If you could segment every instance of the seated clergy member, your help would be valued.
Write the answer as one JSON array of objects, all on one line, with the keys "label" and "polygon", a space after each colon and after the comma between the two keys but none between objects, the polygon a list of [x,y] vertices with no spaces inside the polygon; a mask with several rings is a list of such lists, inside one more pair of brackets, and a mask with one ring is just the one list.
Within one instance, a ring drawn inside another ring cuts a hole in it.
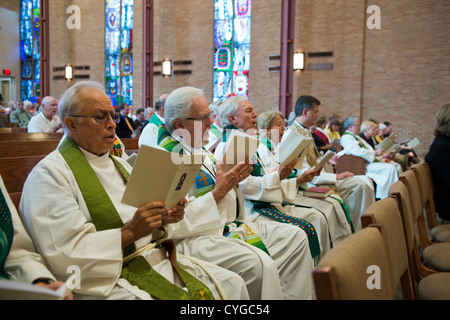
[{"label": "seated clergy member", "polygon": [[[351,234],[351,229],[341,205],[335,201],[331,202],[318,200],[304,197],[297,193],[298,187],[295,181],[290,179],[286,181],[284,180],[292,174],[293,166],[289,168],[285,176],[283,172],[286,168],[279,166],[276,168],[271,168],[266,174],[259,172],[258,174],[258,169],[252,171],[252,176],[240,183],[240,187],[244,197],[249,219],[258,219],[262,218],[260,212],[267,213],[267,209],[259,210],[259,206],[257,202],[275,203],[282,204],[285,200],[296,206],[308,206],[307,210],[301,210],[296,207],[291,210],[290,214],[298,218],[304,219],[312,224],[315,228],[320,238],[320,243],[322,247],[322,254],[326,254],[333,245],[333,243]],[[225,131],[223,141],[216,149],[216,155],[220,158],[229,135],[233,129],[238,129],[250,134],[256,131],[256,113],[252,105],[246,97],[239,96],[228,99],[224,102],[220,111],[221,124],[223,123]],[[266,152],[259,150],[262,157],[265,157]]]},{"label": "seated clergy member", "polygon": [[144,128],[139,138],[139,148],[143,144],[155,148],[160,148],[157,141],[158,135],[158,130],[160,125],[165,123],[164,114],[164,108],[166,100],[169,95],[164,93],[160,98],[156,100],[154,108],[154,113],[150,120]]},{"label": "seated clergy member", "polygon": [[[360,217],[369,206],[374,203],[375,199],[374,189],[372,181],[364,175],[355,176],[349,172],[344,172],[339,174],[335,174],[331,166],[327,164],[321,172],[321,174],[312,180],[309,186],[317,186],[324,185],[330,187],[341,196],[345,203],[348,207],[351,220],[355,231],[361,230]],[[320,101],[314,97],[310,96],[300,96],[296,103],[295,108],[296,119],[287,130],[295,130],[306,137],[311,137],[309,129],[316,121],[319,114]],[[303,163],[302,171],[306,170],[317,165],[320,159],[317,149],[313,143],[308,150]]]},{"label": "seated clergy member", "polygon": [[[115,138],[115,114],[111,101],[102,86],[94,82],[79,82],[65,92],[61,99],[59,113],[66,136],[58,148],[38,164],[29,175],[24,185],[20,208],[26,228],[40,253],[57,279],[64,281],[70,276],[66,271],[71,267],[78,267],[81,279],[79,285],[74,290],[75,298],[94,299],[208,299],[220,297],[215,284],[219,283],[229,298],[239,299],[248,297],[244,282],[235,274],[205,262],[205,266],[216,278],[211,278],[202,266],[182,256],[178,257],[179,269],[171,265],[177,263],[172,241],[165,239],[162,226],[180,221],[184,215],[185,200],[180,201],[179,205],[169,209],[161,202],[148,203],[137,209],[120,202],[132,169],[127,162],[110,154]],[[161,245],[153,247],[152,242],[162,239]],[[168,252],[170,259],[165,256]]]},{"label": "seated clergy member", "polygon": [[40,113],[32,117],[28,124],[28,133],[45,132],[63,132],[61,122],[57,114],[58,106],[58,101],[53,97],[48,96],[43,99],[41,104],[42,108]]},{"label": "seated clergy member", "polygon": [[166,130],[161,125],[159,139],[166,150],[176,153],[193,154],[203,154],[205,158],[202,168],[189,192],[185,216],[181,222],[170,226],[174,239],[178,240],[177,249],[184,254],[214,263],[238,274],[245,280],[251,299],[310,299],[314,296],[311,279],[312,261],[308,246],[308,241],[305,233],[297,227],[272,221],[247,221],[238,184],[242,180],[249,176],[252,167],[248,164],[238,164],[229,171],[224,172],[212,153],[203,148],[208,142],[212,121],[208,104],[201,90],[190,87],[183,87],[172,92],[167,100],[165,108]]},{"label": "seated clergy member", "polygon": [[[45,265],[41,256],[35,252],[34,245],[23,226],[17,211],[9,196],[2,179],[0,175],[0,279],[21,282],[46,287],[53,290],[56,290],[63,285],[63,282],[57,282]],[[73,295],[70,294],[64,298],[68,300],[73,299]]]},{"label": "seated clergy member", "polygon": [[[281,184],[282,188],[282,199],[278,200],[278,204],[272,200],[270,208],[261,208],[257,201],[254,205],[254,209],[258,210],[261,214],[281,221],[285,220],[289,223],[293,223],[300,219],[312,224],[317,234],[320,245],[320,256],[323,256],[332,248],[329,224],[324,214],[316,208],[321,206],[319,198],[310,202],[315,206],[299,206],[294,204],[304,202],[302,195],[298,194],[299,187],[304,187],[306,183],[312,180],[319,172],[313,169],[306,171],[302,174],[298,174],[298,170],[291,168],[291,172],[290,176],[282,180]],[[279,151],[278,146],[285,131],[285,125],[283,115],[278,111],[268,111],[259,115],[257,119],[261,137],[261,142],[258,148],[257,154],[258,158],[258,163],[251,175],[258,176],[258,175],[269,176],[281,167],[278,162]],[[344,223],[344,233],[348,234],[351,232],[347,220]],[[295,218],[284,217],[281,213],[274,212],[273,207],[288,215]],[[313,250],[312,244],[310,240],[310,248]],[[311,241],[312,236],[307,232]],[[295,164],[299,161],[296,158]],[[280,215],[283,219],[279,219]],[[315,263],[318,262],[315,258]]]},{"label": "seated clergy member", "polygon": [[375,158],[378,155],[382,155],[383,150],[375,150],[363,139],[359,136],[361,124],[360,125],[360,120],[354,117],[349,117],[345,120],[344,125],[345,132],[341,138],[341,144],[344,149],[350,149],[347,154],[348,154],[364,158],[366,161],[366,176],[374,180],[376,184],[376,199],[382,199],[388,196],[388,191],[391,185],[397,181],[398,181],[399,171],[401,168],[389,163],[382,162]]}]

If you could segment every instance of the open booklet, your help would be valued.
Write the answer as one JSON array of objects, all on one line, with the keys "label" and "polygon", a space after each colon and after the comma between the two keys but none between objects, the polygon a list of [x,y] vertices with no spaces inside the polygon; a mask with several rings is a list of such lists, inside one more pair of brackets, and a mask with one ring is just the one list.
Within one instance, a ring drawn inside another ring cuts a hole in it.
[{"label": "open booklet", "polygon": [[390,153],[394,154],[398,153],[401,149],[401,148],[395,141],[396,137],[393,133],[392,135],[386,138],[381,142],[374,147],[377,149],[383,149],[385,154]]},{"label": "open booklet", "polygon": [[217,151],[217,158],[221,164],[222,171],[226,172],[232,169],[236,164],[241,163],[251,163],[252,159],[256,152],[259,146],[260,141],[255,137],[242,132],[238,130],[232,130],[229,134],[227,141],[223,149]]},{"label": "open booklet", "polygon": [[307,149],[313,141],[313,138],[308,138],[302,135],[295,130],[289,130],[286,134],[279,146],[278,158],[278,162],[281,166],[285,166],[292,162],[296,158],[301,158],[301,154],[306,154]]},{"label": "open booklet", "polygon": [[204,159],[204,155],[182,155],[142,145],[137,156],[132,172],[122,199],[122,203],[139,208],[146,203],[158,201],[165,201],[166,207],[170,209],[177,205],[179,201],[185,198],[194,182],[196,177],[200,170]]},{"label": "open booklet", "polygon": [[420,144],[420,142],[418,138],[416,136],[415,138],[408,142],[407,145],[408,146],[414,149],[415,148]]},{"label": "open booklet", "polygon": [[315,169],[316,171],[320,171],[331,158],[337,154],[330,150],[328,150],[316,166]]},{"label": "open booklet", "polygon": [[0,280],[0,300],[63,300],[71,291],[68,287],[67,283],[64,284],[56,291],[48,288],[30,284],[21,282],[6,280]]}]

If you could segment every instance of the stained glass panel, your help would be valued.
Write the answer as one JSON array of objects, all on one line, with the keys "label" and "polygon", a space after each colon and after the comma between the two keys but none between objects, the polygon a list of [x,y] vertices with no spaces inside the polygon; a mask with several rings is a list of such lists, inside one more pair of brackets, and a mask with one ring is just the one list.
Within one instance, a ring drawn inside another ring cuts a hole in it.
[{"label": "stained glass panel", "polygon": [[41,80],[40,73],[40,8],[40,0],[20,0],[20,47],[21,69],[21,95],[20,99],[30,101],[34,104],[40,96],[40,84]]},{"label": "stained glass panel", "polygon": [[105,0],[106,19],[105,38],[105,51],[106,55],[105,59],[106,63],[105,68],[106,86],[108,94],[110,97],[114,106],[118,106],[122,103],[127,103],[132,106],[133,86],[133,56],[132,52],[133,46],[133,10],[134,0]]},{"label": "stained glass panel", "polygon": [[214,27],[214,39],[215,43],[214,54],[214,67],[213,101],[222,101],[233,95],[244,95],[248,96],[249,90],[250,54],[251,28],[251,0],[215,0]]}]

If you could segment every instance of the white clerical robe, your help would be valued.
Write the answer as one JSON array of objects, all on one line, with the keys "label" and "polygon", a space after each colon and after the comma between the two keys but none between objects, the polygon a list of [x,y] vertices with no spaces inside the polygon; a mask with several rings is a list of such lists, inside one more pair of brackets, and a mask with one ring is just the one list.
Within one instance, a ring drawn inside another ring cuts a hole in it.
[{"label": "white clerical robe", "polygon": [[[343,200],[348,207],[351,220],[355,231],[362,230],[361,217],[367,208],[375,202],[375,191],[373,183],[368,176],[358,175],[341,180],[337,180],[337,176],[327,164],[322,170],[319,176],[317,176],[306,186],[309,187],[324,185],[331,185],[335,186]],[[290,130],[295,130],[305,136],[312,138],[311,132],[295,120],[292,125],[287,129],[286,133]],[[311,169],[311,165],[308,161],[308,156],[303,158],[301,173]],[[310,158],[314,159],[314,167],[318,162],[317,154],[311,154]],[[313,153],[313,148],[307,151]],[[287,134],[284,135],[286,138]]]},{"label": "white clerical robe", "polygon": [[[251,221],[245,219],[245,211],[240,190],[231,190],[218,205],[211,192],[197,197],[196,187],[192,186],[188,196],[188,203],[186,207],[184,220],[177,224],[169,226],[173,239],[178,239],[177,249],[184,254],[217,264],[222,267],[237,273],[245,280],[251,299],[312,299],[314,295],[311,273],[313,265],[306,234],[300,228],[274,221],[265,221],[261,220]],[[254,232],[260,236],[271,256],[264,251],[245,242],[245,229],[233,223],[237,219],[249,226]],[[216,175],[215,166],[210,157],[206,155],[202,170],[209,173],[215,184]],[[226,225],[239,235],[239,239],[223,237],[223,232]],[[193,150],[184,145],[186,153],[207,151]]]},{"label": "white clerical robe", "polygon": [[[318,234],[323,256],[331,249],[331,243],[336,244],[352,233],[351,228],[346,218],[344,210],[336,200],[329,199],[323,200],[303,196],[298,190],[296,179],[284,179],[281,184],[282,194],[280,199],[278,199],[278,204],[284,201],[295,204],[295,205],[287,205],[282,208],[292,216],[303,219],[313,224]],[[278,148],[273,145],[271,152],[262,142],[258,149],[258,156],[264,171],[270,176],[277,172],[279,165],[277,158]],[[296,205],[306,206],[307,208],[294,206]],[[303,187],[307,186],[303,183]],[[254,178],[249,179],[254,181]]]},{"label": "white clerical robe", "polygon": [[41,256],[35,252],[35,249],[32,241],[25,230],[17,211],[6,189],[1,176],[0,177],[0,187],[10,212],[14,229],[14,233],[13,242],[11,246],[9,254],[5,262],[4,269],[11,277],[11,280],[26,283],[30,283],[39,278],[45,278],[55,280],[54,276],[49,271],[45,265]]},{"label": "white clerical robe", "polygon": [[[356,135],[348,132],[341,137],[341,145],[345,150],[353,146],[347,154],[364,158],[366,161],[366,176],[374,180],[376,184],[376,198],[382,199],[387,197],[390,186],[398,180],[398,177],[402,170],[400,165],[395,163],[375,162],[375,150],[363,139]],[[359,145],[354,146],[354,145],[357,140],[367,148],[364,148]]]},{"label": "white clerical robe", "polygon": [[[61,123],[60,118],[56,115],[53,117],[51,121],[48,120],[43,113],[44,112],[41,112],[31,118],[28,124],[27,131],[29,133],[50,132],[52,132],[54,127],[59,124]],[[63,131],[62,127],[55,132],[63,132]]]},{"label": "white clerical robe", "polygon": [[[96,230],[81,192],[74,176],[60,152],[56,150],[50,154],[33,169],[25,182],[20,207],[23,216],[24,224],[35,244],[38,252],[43,256],[50,270],[58,280],[66,281],[71,274],[68,267],[75,266],[81,269],[81,286],[74,289],[75,297],[82,299],[151,299],[150,295],[134,286],[120,276],[123,261],[121,228],[100,231]],[[100,157],[83,150],[82,151],[111,199],[124,224],[130,222],[137,209],[120,202],[126,186],[123,178],[111,158],[106,154]],[[247,299],[248,295],[243,281],[235,274],[206,262],[202,263],[213,274],[229,299]],[[178,284],[172,268],[162,249],[152,249],[142,254],[155,270],[172,282]],[[216,298],[220,298],[219,293],[212,279],[204,269],[183,256],[179,255],[178,261],[183,269],[190,273],[209,287]],[[152,241],[152,234],[135,242],[137,250]],[[122,159],[117,158],[127,171],[132,171],[131,167]],[[82,269],[88,265],[87,271]]]},{"label": "white clerical robe", "polygon": [[[143,129],[138,142],[139,147],[141,147],[141,145],[146,145],[155,148],[162,149],[158,144],[158,134],[159,126],[152,121],[151,121]],[[153,117],[157,117],[161,123],[165,124],[165,119],[157,114],[156,112],[153,116]]]}]

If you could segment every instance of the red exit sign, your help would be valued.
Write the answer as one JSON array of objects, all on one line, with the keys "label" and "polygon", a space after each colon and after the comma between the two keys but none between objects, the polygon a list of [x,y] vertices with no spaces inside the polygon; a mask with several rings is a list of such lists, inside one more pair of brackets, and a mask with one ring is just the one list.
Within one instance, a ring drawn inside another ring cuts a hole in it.
[{"label": "red exit sign", "polygon": [[3,75],[11,75],[11,70],[5,69],[3,69]]}]

